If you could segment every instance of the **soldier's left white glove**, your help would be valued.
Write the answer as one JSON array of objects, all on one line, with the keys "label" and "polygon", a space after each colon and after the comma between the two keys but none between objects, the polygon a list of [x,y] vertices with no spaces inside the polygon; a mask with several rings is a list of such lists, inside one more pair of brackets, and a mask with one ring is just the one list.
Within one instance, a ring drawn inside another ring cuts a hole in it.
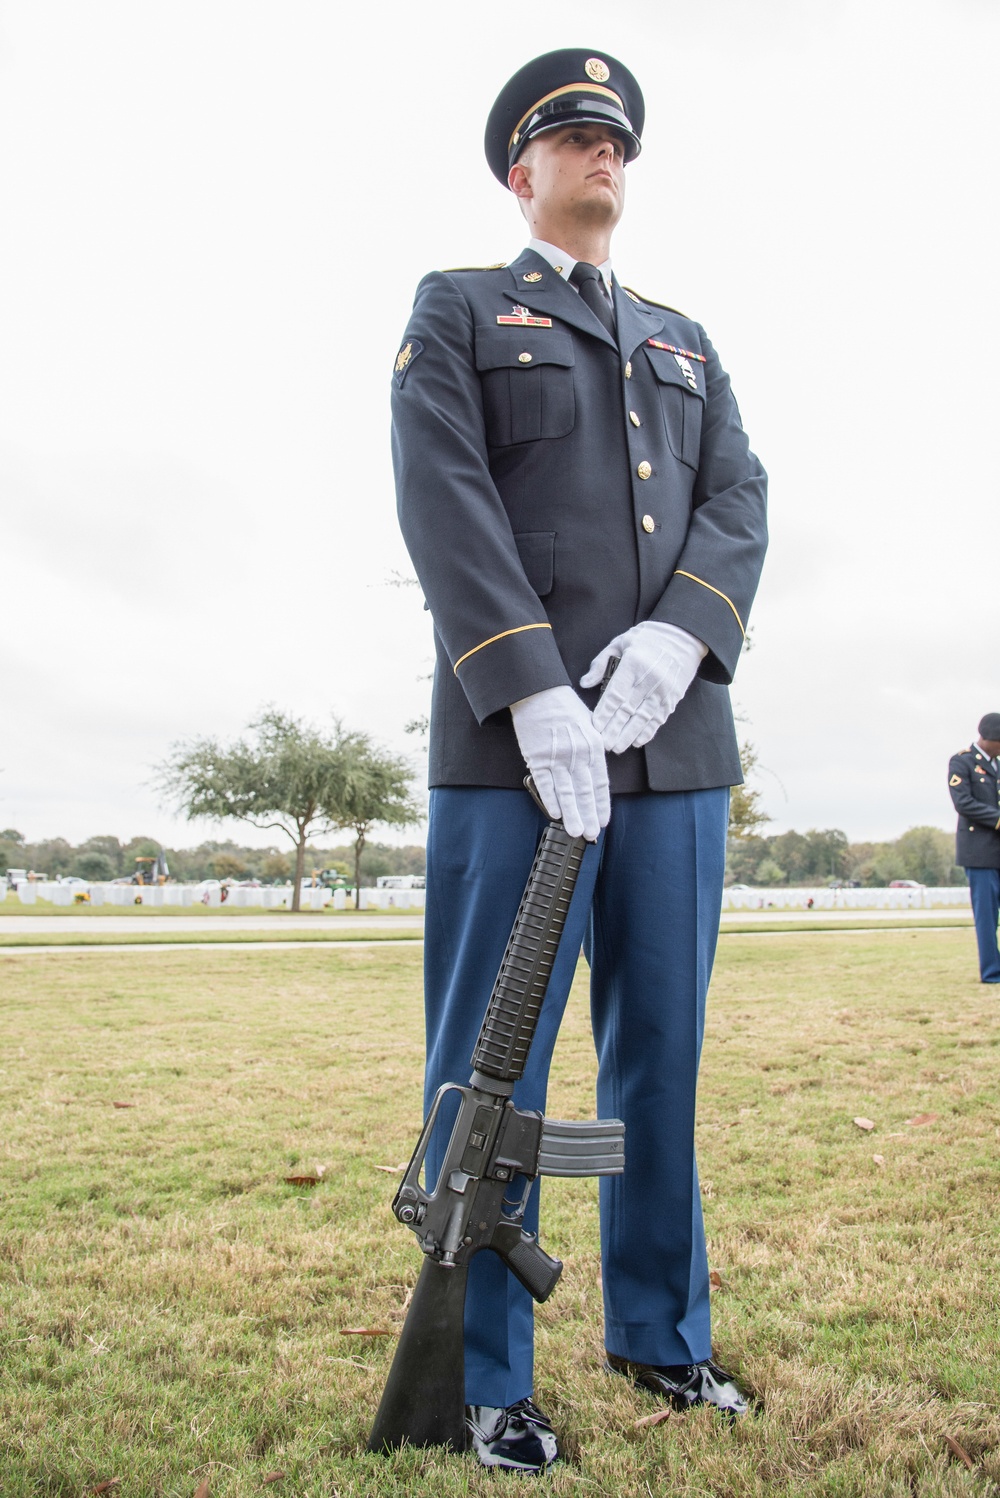
[{"label": "soldier's left white glove", "polygon": [[580,683],[584,688],[600,685],[612,657],[619,657],[619,664],[594,710],[593,722],[608,752],[618,753],[648,743],[671,714],[690,685],[708,648],[703,642],[677,626],[657,621],[645,621],[614,638],[594,659]]}]

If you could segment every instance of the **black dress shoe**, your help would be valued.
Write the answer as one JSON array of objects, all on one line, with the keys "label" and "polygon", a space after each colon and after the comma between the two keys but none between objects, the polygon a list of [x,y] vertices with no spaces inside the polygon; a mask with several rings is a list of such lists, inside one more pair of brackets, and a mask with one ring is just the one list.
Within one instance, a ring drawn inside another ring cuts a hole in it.
[{"label": "black dress shoe", "polygon": [[525,1398],[506,1408],[487,1406],[466,1406],[466,1421],[471,1447],[482,1466],[538,1475],[560,1458],[556,1435],[548,1419],[539,1411],[530,1398]]},{"label": "black dress shoe", "polygon": [[700,1405],[710,1405],[730,1419],[749,1413],[749,1401],[739,1388],[732,1376],[709,1360],[692,1365],[649,1365],[635,1362],[607,1353],[605,1369],[625,1376],[637,1386],[660,1396],[677,1409],[684,1410]]}]

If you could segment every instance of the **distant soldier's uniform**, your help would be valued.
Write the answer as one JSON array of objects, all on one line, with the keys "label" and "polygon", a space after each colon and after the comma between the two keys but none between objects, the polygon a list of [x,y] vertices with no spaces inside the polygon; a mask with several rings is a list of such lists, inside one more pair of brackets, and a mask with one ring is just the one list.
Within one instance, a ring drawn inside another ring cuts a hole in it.
[{"label": "distant soldier's uniform", "polygon": [[[965,868],[969,881],[976,930],[981,978],[985,983],[1000,983],[1000,952],[997,935],[1000,912],[1000,786],[997,761],[990,758],[978,744],[954,755],[949,762],[949,790],[958,815],[956,842],[956,862]],[[983,720],[989,727],[990,719],[997,719],[995,728],[1000,730],[1000,715],[993,714]]]}]

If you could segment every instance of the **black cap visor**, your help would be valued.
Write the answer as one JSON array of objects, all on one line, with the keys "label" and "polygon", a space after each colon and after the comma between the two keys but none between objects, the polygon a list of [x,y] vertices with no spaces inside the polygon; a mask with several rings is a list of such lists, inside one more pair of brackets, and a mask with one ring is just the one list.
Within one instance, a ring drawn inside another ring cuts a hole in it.
[{"label": "black cap visor", "polygon": [[537,106],[526,121],[521,124],[511,137],[508,155],[508,167],[512,166],[529,140],[542,132],[582,123],[606,125],[622,138],[624,149],[624,160],[629,163],[640,153],[641,143],[623,111],[611,102],[596,99],[592,96],[563,95]]}]

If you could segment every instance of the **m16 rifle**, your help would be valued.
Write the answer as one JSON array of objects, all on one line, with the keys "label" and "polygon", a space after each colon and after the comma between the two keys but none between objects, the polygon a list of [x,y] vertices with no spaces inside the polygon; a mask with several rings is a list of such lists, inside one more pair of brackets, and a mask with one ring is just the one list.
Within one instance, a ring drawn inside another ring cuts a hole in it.
[{"label": "m16 rifle", "polygon": [[[559,822],[550,822],[542,836],[472,1056],[473,1071],[468,1085],[446,1084],[438,1090],[392,1205],[393,1214],[416,1234],[425,1256],[368,1443],[370,1451],[385,1452],[406,1444],[466,1449],[463,1323],[469,1261],[480,1250],[492,1249],[538,1302],[546,1301],[559,1279],[563,1264],[547,1254],[523,1224],[531,1188],[538,1175],[579,1176],[619,1174],[624,1170],[624,1124],[618,1120],[568,1122],[546,1119],[540,1112],[517,1109],[510,1098],[515,1084],[523,1074],[586,846],[583,837],[570,837]],[[444,1100],[458,1094],[458,1113],[434,1187],[420,1184],[421,1170]],[[516,1179],[525,1183],[513,1201],[507,1195]]]}]

